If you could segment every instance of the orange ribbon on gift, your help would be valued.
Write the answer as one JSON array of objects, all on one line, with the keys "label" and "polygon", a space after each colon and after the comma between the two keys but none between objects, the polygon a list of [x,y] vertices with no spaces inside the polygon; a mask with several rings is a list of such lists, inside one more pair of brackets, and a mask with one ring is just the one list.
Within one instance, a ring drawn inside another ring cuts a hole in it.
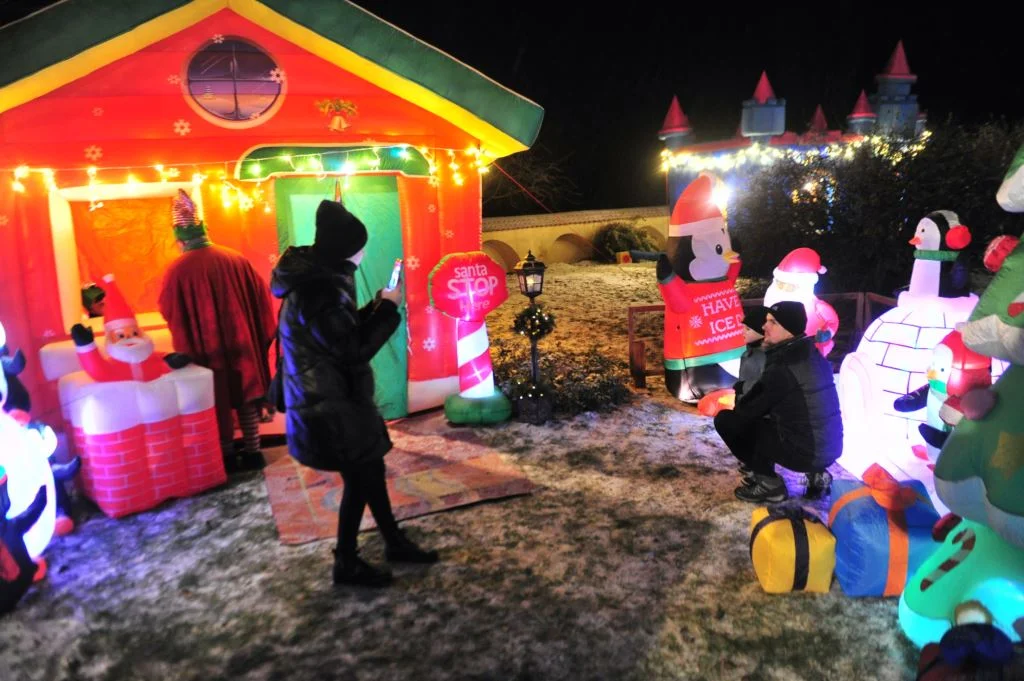
[{"label": "orange ribbon on gift", "polygon": [[869,496],[887,512],[889,539],[889,562],[887,578],[883,596],[893,596],[901,594],[907,581],[907,572],[909,560],[909,539],[904,511],[915,504],[921,498],[912,488],[902,485],[886,470],[877,464],[872,464],[863,475],[865,486],[844,495],[833,504],[829,514],[829,528],[833,525],[838,513],[849,503]]}]

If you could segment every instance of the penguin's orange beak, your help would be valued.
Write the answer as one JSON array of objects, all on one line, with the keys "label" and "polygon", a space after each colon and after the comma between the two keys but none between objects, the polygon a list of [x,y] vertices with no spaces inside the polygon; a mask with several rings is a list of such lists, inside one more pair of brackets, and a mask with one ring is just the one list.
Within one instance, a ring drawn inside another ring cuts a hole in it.
[{"label": "penguin's orange beak", "polygon": [[935,380],[938,376],[938,375],[934,370],[930,369],[926,372],[926,377],[928,381]]},{"label": "penguin's orange beak", "polygon": [[732,250],[728,250],[722,254],[722,258],[730,264],[734,264],[739,262],[740,258],[739,254]]},{"label": "penguin's orange beak", "polygon": [[920,245],[921,241],[920,237],[915,236],[915,237],[911,239],[908,243],[915,246]]}]

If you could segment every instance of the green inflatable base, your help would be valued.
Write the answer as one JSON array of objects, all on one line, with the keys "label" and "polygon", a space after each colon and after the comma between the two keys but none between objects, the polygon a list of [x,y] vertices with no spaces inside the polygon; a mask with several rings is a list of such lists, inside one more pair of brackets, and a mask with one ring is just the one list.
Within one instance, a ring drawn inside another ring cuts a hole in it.
[{"label": "green inflatable base", "polygon": [[510,418],[512,411],[510,400],[501,392],[497,389],[492,396],[476,398],[465,398],[457,394],[447,397],[444,404],[445,417],[453,424],[491,424],[503,422]]}]

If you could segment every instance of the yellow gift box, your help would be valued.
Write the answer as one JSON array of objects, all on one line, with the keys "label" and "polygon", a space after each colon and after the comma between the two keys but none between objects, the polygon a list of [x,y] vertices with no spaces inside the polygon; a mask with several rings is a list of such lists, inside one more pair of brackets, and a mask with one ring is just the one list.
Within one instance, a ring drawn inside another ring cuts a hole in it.
[{"label": "yellow gift box", "polygon": [[830,589],[835,563],[835,538],[827,527],[815,516],[801,507],[758,508],[752,513],[751,525],[750,552],[755,572],[763,590],[768,593],[784,593],[794,591],[827,593]]}]

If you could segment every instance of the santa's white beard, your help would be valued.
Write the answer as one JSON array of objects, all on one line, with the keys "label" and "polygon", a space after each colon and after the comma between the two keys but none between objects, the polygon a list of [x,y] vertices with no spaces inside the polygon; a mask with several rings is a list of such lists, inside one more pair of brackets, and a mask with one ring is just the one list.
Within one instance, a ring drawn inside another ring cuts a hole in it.
[{"label": "santa's white beard", "polygon": [[1011,362],[1017,365],[1024,365],[1024,329],[1012,326],[1004,322],[996,315],[989,315],[978,320],[967,323],[959,327],[964,344],[970,349],[980,354]]},{"label": "santa's white beard", "polygon": [[691,276],[695,281],[706,281],[725,277],[729,268],[729,263],[720,257],[713,258],[697,258],[691,261],[688,268]]},{"label": "santa's white beard", "polygon": [[815,298],[813,289],[809,290],[804,287],[799,287],[794,291],[784,291],[774,283],[768,287],[765,294],[763,305],[768,308],[778,302],[785,301],[793,301],[802,303],[806,307],[811,307]]},{"label": "santa's white beard", "polygon": [[107,344],[106,348],[107,352],[112,359],[129,364],[141,364],[152,355],[154,348],[154,343],[149,337],[134,337],[125,339],[113,344]]}]

